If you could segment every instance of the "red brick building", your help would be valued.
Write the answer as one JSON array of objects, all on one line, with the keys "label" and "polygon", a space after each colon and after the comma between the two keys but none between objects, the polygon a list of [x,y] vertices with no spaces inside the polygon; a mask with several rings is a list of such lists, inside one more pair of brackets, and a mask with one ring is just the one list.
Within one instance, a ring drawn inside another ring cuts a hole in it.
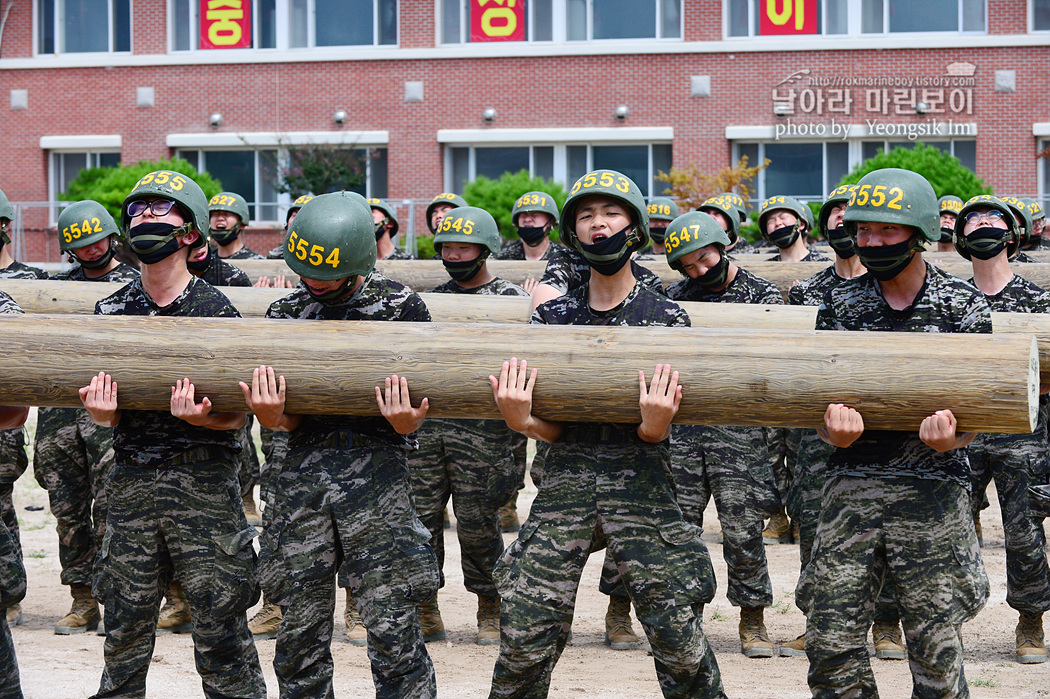
[{"label": "red brick building", "polygon": [[[15,255],[24,260],[58,260],[53,229],[56,196],[82,167],[182,155],[252,201],[255,225],[266,230],[282,222],[289,195],[274,192],[274,171],[296,144],[329,143],[368,152],[367,194],[398,202],[401,218],[418,219],[419,202],[479,175],[521,169],[569,183],[591,167],[613,167],[631,175],[650,196],[659,189],[652,176],[672,165],[720,169],[742,154],[773,161],[760,178],[758,197],[784,192],[818,200],[851,167],[887,144],[925,142],[950,151],[1002,194],[1050,198],[1050,160],[1035,156],[1050,145],[1050,0],[775,0],[773,10],[789,28],[800,11],[815,25],[817,35],[768,36],[762,0],[207,0],[0,0],[0,187],[16,206]],[[519,41],[481,41],[470,21],[489,11],[488,32],[499,34],[520,7]],[[204,48],[212,38],[228,43],[232,36],[248,48]],[[234,19],[240,6],[249,18],[238,38]],[[276,238],[271,233],[251,246],[261,249]]]}]

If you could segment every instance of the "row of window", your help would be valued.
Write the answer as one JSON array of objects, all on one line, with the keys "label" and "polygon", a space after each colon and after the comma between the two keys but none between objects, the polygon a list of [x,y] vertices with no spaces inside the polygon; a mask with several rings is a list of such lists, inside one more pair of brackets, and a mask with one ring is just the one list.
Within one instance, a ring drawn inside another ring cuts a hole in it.
[{"label": "row of window", "polygon": [[[465,44],[484,37],[473,29],[483,25],[498,34],[514,29],[521,41],[555,43],[641,39],[682,41],[683,0],[519,0],[523,15],[506,14],[513,4],[504,0],[488,0],[488,6],[475,0],[438,0],[440,40],[445,45]],[[398,0],[244,0],[246,34],[237,46],[258,49],[289,49],[323,47],[398,45]],[[816,33],[826,36],[856,36],[914,32],[987,32],[987,0],[816,0]],[[34,22],[37,54],[131,51],[131,0],[35,0]],[[168,0],[172,51],[200,50],[203,38],[199,0]],[[760,14],[767,0],[723,0],[724,34],[729,39],[761,36]],[[1050,0],[1029,0],[1029,27],[1034,31],[1050,31]],[[498,21],[482,18],[494,8],[501,10]],[[783,7],[799,7],[804,0],[783,0]],[[230,24],[219,34],[230,39]]]}]

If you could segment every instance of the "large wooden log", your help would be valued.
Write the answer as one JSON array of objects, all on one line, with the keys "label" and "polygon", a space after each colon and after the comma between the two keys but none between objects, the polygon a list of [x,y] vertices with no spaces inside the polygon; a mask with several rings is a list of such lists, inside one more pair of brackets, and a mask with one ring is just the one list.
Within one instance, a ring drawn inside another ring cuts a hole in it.
[{"label": "large wooden log", "polygon": [[941,408],[955,410],[962,430],[1002,432],[1030,431],[1035,423],[1038,362],[1034,339],[1025,335],[994,336],[731,330],[607,327],[299,321],[241,319],[98,316],[9,315],[0,318],[0,404],[79,406],[77,390],[99,371],[111,373],[119,383],[120,406],[129,409],[167,409],[171,384],[186,376],[196,383],[198,397],[207,395],[219,411],[244,409],[238,381],[250,378],[252,368],[266,362],[288,378],[288,412],[377,414],[373,389],[392,373],[408,376],[415,401],[429,397],[432,416],[498,418],[488,381],[507,357],[522,355],[541,371],[535,395],[536,414],[550,419],[633,422],[638,419],[638,370],[649,373],[657,362],[670,362],[681,372],[685,395],[678,422],[805,427],[819,427],[828,402],[844,402],[859,409],[871,429],[917,429],[922,418]]}]

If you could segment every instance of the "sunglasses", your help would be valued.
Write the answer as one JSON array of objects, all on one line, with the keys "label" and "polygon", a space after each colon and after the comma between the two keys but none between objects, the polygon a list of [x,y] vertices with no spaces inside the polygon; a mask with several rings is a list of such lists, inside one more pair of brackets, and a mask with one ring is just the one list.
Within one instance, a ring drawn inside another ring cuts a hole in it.
[{"label": "sunglasses", "polygon": [[127,211],[130,217],[138,217],[143,215],[147,209],[151,211],[153,215],[159,217],[168,214],[175,205],[174,201],[167,199],[157,199],[152,201],[136,200],[128,204]]}]

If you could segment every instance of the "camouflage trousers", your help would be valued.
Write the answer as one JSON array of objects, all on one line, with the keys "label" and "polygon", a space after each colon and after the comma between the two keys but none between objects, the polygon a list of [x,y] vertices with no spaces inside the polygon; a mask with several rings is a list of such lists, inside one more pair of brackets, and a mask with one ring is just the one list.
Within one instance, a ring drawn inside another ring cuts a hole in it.
[{"label": "camouflage trousers", "polygon": [[26,575],[20,551],[14,538],[5,527],[0,527],[0,697],[7,699],[22,699],[20,680],[14,644],[6,618],[6,609],[22,600],[26,593]]},{"label": "camouflage trousers", "polygon": [[[413,502],[417,514],[431,534],[431,541],[441,570],[444,564],[443,513],[451,497],[457,522],[456,532],[460,543],[465,586],[468,591],[483,596],[497,596],[492,571],[504,548],[497,509],[511,499],[524,475],[518,469],[511,451],[511,432],[504,422],[496,420],[427,419],[417,433],[419,448],[408,456],[408,464]],[[442,571],[441,586],[445,583]]]},{"label": "camouflage trousers", "polygon": [[1038,449],[1027,449],[1014,444],[1005,444],[989,434],[980,434],[968,449],[971,468],[973,498],[970,506],[976,514],[980,500],[990,481],[994,478],[1002,515],[1005,541],[1007,578],[1007,602],[1010,607],[1022,612],[1039,613],[1050,610],[1050,570],[1045,549],[1046,541],[1040,518],[1032,517],[1028,501],[1028,486],[1044,482],[1040,472],[1045,470],[1045,455],[1040,452],[1046,445],[1030,444]]},{"label": "camouflage trousers", "polygon": [[522,475],[516,490],[521,490],[524,486],[524,477],[527,467],[527,453],[528,439],[525,435],[512,431],[510,432],[511,448],[516,470]]},{"label": "camouflage trousers", "polygon": [[241,496],[246,497],[252,493],[255,486],[260,483],[261,467],[253,437],[251,432],[254,419],[253,415],[249,414],[246,425],[241,429],[241,449],[238,456],[238,478]]},{"label": "camouflage trousers", "polygon": [[723,552],[728,572],[727,598],[732,605],[746,607],[768,607],[774,602],[762,534],[765,518],[779,511],[781,505],[773,471],[769,429],[757,427],[676,425],[671,436],[671,462],[680,505],[687,521],[702,526],[704,509],[713,495],[724,538]]},{"label": "camouflage trousers", "polygon": [[202,679],[204,697],[264,699],[267,691],[245,612],[258,598],[253,541],[257,531],[247,525],[237,487],[235,455],[223,449],[202,447],[189,451],[155,468],[121,463],[119,455],[106,484],[109,505],[105,535],[98,555],[93,592],[106,609],[105,667],[97,697],[144,697],[146,677],[153,651],[160,602],[170,581],[176,575],[186,592],[191,611],[196,667]]},{"label": "camouflage trousers", "polygon": [[404,451],[374,442],[361,443],[357,437],[344,432],[346,446],[291,448],[274,481],[273,513],[261,538],[260,574],[266,598],[283,608],[283,620],[277,636],[274,666],[282,699],[332,697],[333,661],[331,651],[337,570],[344,575],[367,631],[369,657],[377,697],[424,699],[436,696],[436,681],[432,662],[425,648],[416,614],[416,606],[437,593],[439,577],[435,555],[429,543],[430,534],[413,512]]},{"label": "camouflage trousers", "polygon": [[38,483],[47,490],[51,512],[55,516],[59,545],[59,559],[62,567],[61,582],[65,585],[91,585],[92,567],[104,534],[106,515],[105,481],[114,459],[112,429],[94,424],[85,410],[72,408],[40,408],[34,445],[34,474]]},{"label": "camouflage trousers", "polygon": [[[282,431],[273,431],[266,428],[261,428],[261,445],[264,456],[264,461],[260,466],[259,484],[260,488],[260,499],[268,505],[274,501],[274,481],[280,472],[281,464],[288,454],[289,433]],[[262,513],[264,521],[267,521],[267,513],[265,508]]]},{"label": "camouflage trousers", "polygon": [[808,678],[813,697],[878,697],[865,642],[876,598],[885,579],[895,582],[907,645],[915,697],[965,697],[969,695],[963,671],[961,624],[973,618],[986,602],[990,585],[980,556],[969,508],[969,494],[957,483],[905,477],[870,478],[838,475],[828,477],[811,563],[796,593],[810,611],[807,616],[806,650],[810,663]]},{"label": "camouflage trousers", "polygon": [[549,450],[543,484],[517,540],[508,547],[494,573],[502,600],[500,653],[494,669],[490,698],[540,698],[548,695],[552,672],[568,640],[580,576],[591,552],[608,546],[651,646],[658,677],[664,697],[724,697],[717,662],[704,634],[699,606],[713,599],[715,581],[711,561],[699,528],[684,521],[675,499],[666,447],[634,443],[600,443],[593,433],[567,434]]},{"label": "camouflage trousers", "polygon": [[25,436],[22,428],[7,430],[0,430],[0,518],[13,538],[15,547],[21,557],[20,535],[16,511],[13,501],[13,485],[27,468],[28,464],[28,458],[25,449]]}]

